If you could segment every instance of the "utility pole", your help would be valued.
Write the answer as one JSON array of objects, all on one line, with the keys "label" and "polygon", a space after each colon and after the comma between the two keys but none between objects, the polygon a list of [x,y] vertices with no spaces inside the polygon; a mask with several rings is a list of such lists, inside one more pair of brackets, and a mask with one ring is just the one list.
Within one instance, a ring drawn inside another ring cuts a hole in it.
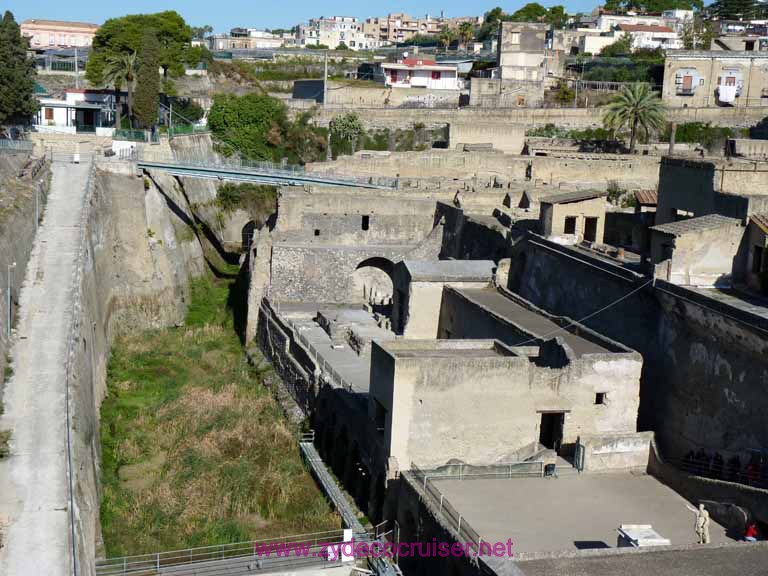
[{"label": "utility pole", "polygon": [[75,47],[75,72],[76,88],[79,89],[79,74],[78,55],[78,50],[76,45]]},{"label": "utility pole", "polygon": [[327,94],[328,68],[328,52],[326,49],[325,53],[324,64],[324,70],[323,93],[323,107],[326,108]]}]

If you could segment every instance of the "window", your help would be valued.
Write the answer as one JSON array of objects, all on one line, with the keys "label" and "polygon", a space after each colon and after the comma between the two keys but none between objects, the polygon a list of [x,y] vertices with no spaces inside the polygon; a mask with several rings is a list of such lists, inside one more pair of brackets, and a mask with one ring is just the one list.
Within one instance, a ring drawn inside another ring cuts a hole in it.
[{"label": "window", "polygon": [[736,77],[734,76],[727,76],[725,80],[725,85],[728,86],[735,86],[736,84]]},{"label": "window", "polygon": [[595,405],[604,405],[606,402],[607,393],[603,392],[597,392],[595,396]]},{"label": "window", "polygon": [[565,218],[564,229],[564,234],[576,234],[576,216],[568,216]]},{"label": "window", "polygon": [[319,229],[315,229],[314,232],[314,236],[320,236],[320,231]]},{"label": "window", "polygon": [[763,260],[764,248],[759,246],[754,246],[753,254],[752,271],[753,274],[759,274],[762,269]]},{"label": "window", "polygon": [[369,230],[370,217],[367,215],[363,215],[362,218],[361,223],[361,227],[363,231],[365,231]]},{"label": "window", "polygon": [[53,108],[45,108],[45,113],[44,111],[45,116],[45,120],[53,120],[54,118],[54,112]]},{"label": "window", "polygon": [[747,40],[749,41],[745,41],[745,51],[754,51],[755,47],[755,41],[753,40]]},{"label": "window", "polygon": [[518,32],[512,32],[510,36],[510,43],[513,44],[519,44],[520,42],[520,33]]},{"label": "window", "polygon": [[441,78],[441,72],[439,71],[432,71],[431,78],[432,76],[432,80],[440,80]]}]

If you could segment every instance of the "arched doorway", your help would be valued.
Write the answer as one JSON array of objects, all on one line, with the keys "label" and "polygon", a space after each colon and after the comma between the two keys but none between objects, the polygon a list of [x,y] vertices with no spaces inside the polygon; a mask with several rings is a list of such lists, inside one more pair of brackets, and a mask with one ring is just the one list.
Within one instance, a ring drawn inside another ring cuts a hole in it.
[{"label": "arched doorway", "polygon": [[388,316],[391,316],[391,306],[393,291],[392,273],[395,265],[391,260],[381,257],[371,257],[359,263],[352,275],[351,287],[353,302],[370,304],[375,312]]},{"label": "arched doorway", "polygon": [[253,239],[255,234],[256,228],[256,224],[254,221],[250,221],[241,229],[241,248],[243,253],[249,251],[253,243]]}]

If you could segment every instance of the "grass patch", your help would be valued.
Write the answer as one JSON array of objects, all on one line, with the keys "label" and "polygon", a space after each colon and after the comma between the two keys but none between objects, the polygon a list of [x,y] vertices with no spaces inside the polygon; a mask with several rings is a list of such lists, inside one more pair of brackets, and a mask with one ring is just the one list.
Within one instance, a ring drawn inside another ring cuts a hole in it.
[{"label": "grass patch", "polygon": [[151,331],[122,339],[115,344],[108,366],[108,397],[102,405],[101,439],[103,471],[102,528],[108,556],[135,554],[339,528],[339,521],[304,467],[296,441],[296,431],[287,423],[273,398],[261,383],[258,372],[246,363],[227,303],[232,282],[207,278],[194,283],[185,327]]}]

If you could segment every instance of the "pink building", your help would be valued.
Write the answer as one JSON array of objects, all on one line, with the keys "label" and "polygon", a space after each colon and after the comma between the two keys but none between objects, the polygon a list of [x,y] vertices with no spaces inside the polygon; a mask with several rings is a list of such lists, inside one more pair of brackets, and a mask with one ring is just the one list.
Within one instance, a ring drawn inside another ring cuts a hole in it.
[{"label": "pink building", "polygon": [[30,19],[21,23],[21,34],[30,39],[30,49],[35,50],[40,50],[58,48],[89,47],[100,25],[88,23]]}]

